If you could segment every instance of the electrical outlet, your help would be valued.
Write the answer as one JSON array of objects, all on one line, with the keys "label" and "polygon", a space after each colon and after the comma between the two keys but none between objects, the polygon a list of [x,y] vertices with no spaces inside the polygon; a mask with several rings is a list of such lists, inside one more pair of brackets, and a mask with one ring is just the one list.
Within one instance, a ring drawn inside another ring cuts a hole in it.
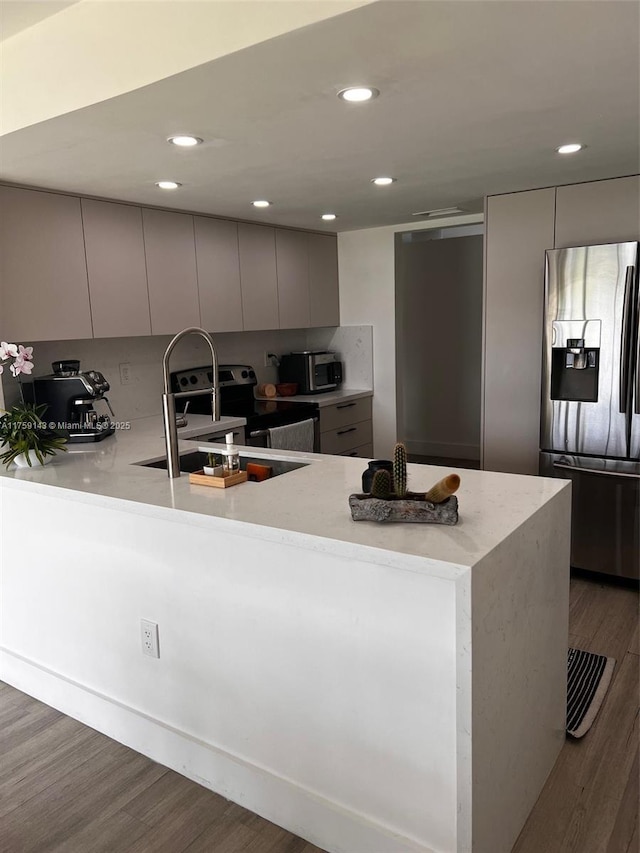
[{"label": "electrical outlet", "polygon": [[159,641],[159,635],[158,624],[147,620],[141,619],[141,632],[142,648],[143,654],[156,658],[160,658]]},{"label": "electrical outlet", "polygon": [[264,366],[266,367],[270,367],[272,366],[272,362],[269,354],[265,350],[264,355]]},{"label": "electrical outlet", "polygon": [[120,381],[121,385],[129,385],[131,382],[131,367],[130,363],[119,363]]}]

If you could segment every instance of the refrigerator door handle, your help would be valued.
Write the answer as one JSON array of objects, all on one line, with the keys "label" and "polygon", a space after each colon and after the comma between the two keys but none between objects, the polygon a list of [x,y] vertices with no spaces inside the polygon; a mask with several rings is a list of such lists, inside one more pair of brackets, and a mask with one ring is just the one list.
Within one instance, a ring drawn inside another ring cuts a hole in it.
[{"label": "refrigerator door handle", "polygon": [[636,336],[635,380],[635,404],[634,408],[635,414],[640,414],[640,278],[636,279],[636,317],[637,321]]},{"label": "refrigerator door handle", "polygon": [[584,467],[578,467],[562,463],[554,462],[552,467],[571,471],[574,473],[586,473],[602,475],[612,477],[618,477],[634,479],[640,479],[640,474],[611,471]]},{"label": "refrigerator door handle", "polygon": [[626,269],[623,314],[620,345],[619,397],[619,412],[623,414],[627,412],[629,385],[629,368],[630,364],[629,351],[631,340],[632,314],[634,301],[632,290],[634,267],[630,265]]}]

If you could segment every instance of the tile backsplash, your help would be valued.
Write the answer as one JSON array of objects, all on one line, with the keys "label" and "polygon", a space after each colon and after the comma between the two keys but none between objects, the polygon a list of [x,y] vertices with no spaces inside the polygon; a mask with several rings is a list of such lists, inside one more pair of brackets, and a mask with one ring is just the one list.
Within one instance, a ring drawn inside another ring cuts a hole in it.
[{"label": "tile backsplash", "polygon": [[[34,342],[34,376],[51,373],[51,361],[72,357],[81,361],[81,370],[95,369],[102,372],[112,387],[108,395],[117,420],[129,420],[161,413],[162,357],[171,336],[91,339],[55,342]],[[300,349],[335,349],[345,361],[345,388],[372,388],[372,330],[370,325],[334,328],[226,333],[213,334],[220,363],[245,363],[254,366],[259,382],[277,382],[277,367],[265,365],[265,353],[272,352],[278,355]],[[210,358],[207,344],[198,336],[189,336],[181,341],[171,355],[171,371],[208,363]],[[9,374],[4,379],[5,404],[10,405],[17,397],[17,384]],[[121,384],[121,364],[128,365],[129,384]]]}]

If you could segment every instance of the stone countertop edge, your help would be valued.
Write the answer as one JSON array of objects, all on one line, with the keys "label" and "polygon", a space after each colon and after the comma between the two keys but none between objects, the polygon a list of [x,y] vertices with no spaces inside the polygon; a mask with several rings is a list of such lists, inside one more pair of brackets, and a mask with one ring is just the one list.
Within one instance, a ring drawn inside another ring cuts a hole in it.
[{"label": "stone countertop edge", "polygon": [[[461,469],[460,522],[453,527],[430,524],[382,524],[352,520],[348,502],[349,495],[361,491],[361,474],[368,461],[363,459],[241,446],[240,452],[256,458],[298,460],[303,466],[259,484],[245,483],[227,490],[210,489],[190,484],[187,474],[171,481],[164,470],[144,467],[140,463],[165,457],[161,418],[156,416],[132,422],[132,429],[92,444],[72,445],[69,454],[59,454],[44,468],[0,470],[0,486],[5,487],[4,500],[13,488],[25,493],[31,489],[44,494],[159,518],[263,539],[367,561],[452,578],[476,564],[571,483],[564,480]],[[184,439],[208,432],[222,432],[243,424],[242,419],[227,418],[215,423],[205,416],[194,416],[187,429],[180,431],[179,452],[219,450],[220,446]],[[408,464],[410,484],[414,490],[426,490],[451,469],[425,465]]]},{"label": "stone countertop edge", "polygon": [[306,403],[310,402],[315,403],[321,408],[345,401],[374,396],[372,390],[356,389],[339,389],[335,391],[312,394],[270,397],[256,396],[256,399],[262,402],[277,401],[297,402]]},{"label": "stone countertop edge", "polygon": [[5,488],[35,492],[44,495],[55,493],[56,498],[72,502],[87,503],[117,511],[124,511],[151,518],[160,518],[171,523],[182,524],[238,536],[246,536],[277,544],[281,544],[390,568],[431,576],[450,581],[454,581],[468,573],[473,566],[452,563],[447,561],[364,545],[313,534],[266,526],[261,524],[197,513],[187,510],[156,505],[134,500],[93,493],[81,492],[48,484],[5,478],[0,484],[0,489]]}]

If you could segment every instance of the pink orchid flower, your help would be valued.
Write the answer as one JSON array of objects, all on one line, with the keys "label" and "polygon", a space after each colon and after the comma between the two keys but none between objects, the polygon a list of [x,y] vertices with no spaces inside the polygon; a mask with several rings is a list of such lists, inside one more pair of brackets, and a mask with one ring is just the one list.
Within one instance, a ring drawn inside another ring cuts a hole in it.
[{"label": "pink orchid flower", "polygon": [[[5,360],[11,357],[14,358],[18,356],[18,349],[16,345],[12,344],[2,341],[0,344],[0,360]],[[32,348],[29,348],[31,351],[32,353]]]},{"label": "pink orchid flower", "polygon": [[19,345],[18,348],[17,358],[21,359],[26,362],[27,361],[31,362],[33,355],[33,347],[24,347],[23,345]]},{"label": "pink orchid flower", "polygon": [[31,374],[33,367],[33,363],[24,359],[20,356],[18,356],[10,367],[10,369],[14,377],[17,377],[20,373],[28,375]]}]

